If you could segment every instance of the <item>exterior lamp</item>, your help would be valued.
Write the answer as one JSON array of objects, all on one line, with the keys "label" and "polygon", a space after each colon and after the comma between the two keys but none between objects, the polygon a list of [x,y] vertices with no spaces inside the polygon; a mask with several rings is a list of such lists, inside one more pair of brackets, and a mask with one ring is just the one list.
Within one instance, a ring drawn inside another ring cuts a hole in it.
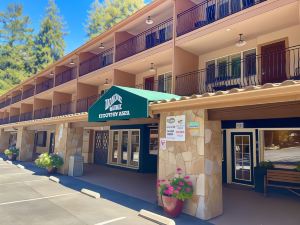
[{"label": "exterior lamp", "polygon": [[243,36],[243,34],[239,34],[239,40],[236,44],[237,47],[241,47],[245,46],[247,42],[244,40],[242,36]]},{"label": "exterior lamp", "polygon": [[101,43],[99,47],[99,49],[104,49],[105,48],[103,43]]},{"label": "exterior lamp", "polygon": [[156,71],[154,66],[154,62],[153,64],[152,62],[149,70],[151,72],[155,72]]},{"label": "exterior lamp", "polygon": [[70,65],[74,65],[76,63],[72,60],[74,59],[71,59],[70,64]]},{"label": "exterior lamp", "polygon": [[150,25],[153,24],[154,21],[151,19],[151,16],[148,16],[146,22],[146,24]]},{"label": "exterior lamp", "polygon": [[106,79],[104,85],[104,86],[108,86],[109,84],[108,79]]},{"label": "exterior lamp", "polygon": [[50,76],[54,76],[54,72],[52,70],[50,73]]}]

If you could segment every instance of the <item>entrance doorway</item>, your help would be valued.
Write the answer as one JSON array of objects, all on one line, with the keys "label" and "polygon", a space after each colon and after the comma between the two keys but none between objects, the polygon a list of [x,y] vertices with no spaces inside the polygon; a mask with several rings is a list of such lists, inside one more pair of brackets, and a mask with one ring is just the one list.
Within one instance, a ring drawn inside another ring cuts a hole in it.
[{"label": "entrance doorway", "polygon": [[231,135],[231,140],[232,162],[232,181],[235,183],[247,184],[252,185],[253,183],[253,133],[251,132],[232,132]]},{"label": "entrance doorway", "polygon": [[94,154],[94,163],[97,164],[103,165],[107,164],[108,153],[109,137],[109,131],[96,131],[95,134]]},{"label": "entrance doorway", "polygon": [[269,83],[278,83],[282,82],[287,79],[286,70],[286,62],[285,45],[285,41],[281,41],[272,44],[266,45],[261,47],[261,52],[262,56],[261,61],[262,74],[261,76],[262,84]]},{"label": "entrance doorway", "polygon": [[55,141],[55,134],[56,133],[52,132],[51,131],[50,136],[49,150],[49,154],[54,153]]},{"label": "entrance doorway", "polygon": [[153,92],[154,88],[154,77],[147,77],[149,78],[145,78],[144,81],[144,86],[145,90],[152,90]]}]

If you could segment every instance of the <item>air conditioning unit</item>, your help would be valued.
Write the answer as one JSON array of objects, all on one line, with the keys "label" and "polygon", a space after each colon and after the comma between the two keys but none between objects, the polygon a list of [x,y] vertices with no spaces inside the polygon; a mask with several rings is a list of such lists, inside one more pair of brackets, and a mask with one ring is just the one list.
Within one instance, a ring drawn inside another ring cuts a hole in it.
[{"label": "air conditioning unit", "polygon": [[74,156],[70,156],[69,163],[69,168],[68,175],[71,176],[81,176],[83,175],[83,171],[84,157],[80,155],[72,155]]}]

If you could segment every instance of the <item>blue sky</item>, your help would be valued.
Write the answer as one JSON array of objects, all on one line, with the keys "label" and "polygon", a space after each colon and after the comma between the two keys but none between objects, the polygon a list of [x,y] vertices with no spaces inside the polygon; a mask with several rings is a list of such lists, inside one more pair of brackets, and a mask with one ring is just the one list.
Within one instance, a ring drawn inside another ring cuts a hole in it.
[{"label": "blue sky", "polygon": [[[92,0],[56,0],[56,3],[60,9],[60,12],[66,22],[66,26],[68,34],[65,38],[66,44],[66,48],[65,55],[78,47],[82,44],[88,40],[85,33],[84,27],[87,17],[87,12],[90,8],[90,4],[94,1]],[[39,25],[43,17],[48,0],[0,0],[0,11],[3,11],[9,3],[13,3],[15,2],[23,4],[24,8],[24,14],[30,16],[31,22],[36,33],[39,28]],[[146,4],[151,0],[145,0]]]}]

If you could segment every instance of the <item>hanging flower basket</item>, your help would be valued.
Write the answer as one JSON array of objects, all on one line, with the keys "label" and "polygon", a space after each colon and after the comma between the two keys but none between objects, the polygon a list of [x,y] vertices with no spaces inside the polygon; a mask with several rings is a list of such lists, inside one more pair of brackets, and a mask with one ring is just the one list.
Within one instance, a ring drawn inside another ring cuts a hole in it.
[{"label": "hanging flower basket", "polygon": [[179,216],[183,210],[184,202],[186,199],[190,199],[193,195],[193,191],[192,182],[188,180],[191,178],[188,176],[182,176],[182,171],[179,167],[175,176],[175,177],[167,181],[165,180],[158,180],[158,186],[160,193],[164,210],[166,214],[170,217],[174,218]]}]

